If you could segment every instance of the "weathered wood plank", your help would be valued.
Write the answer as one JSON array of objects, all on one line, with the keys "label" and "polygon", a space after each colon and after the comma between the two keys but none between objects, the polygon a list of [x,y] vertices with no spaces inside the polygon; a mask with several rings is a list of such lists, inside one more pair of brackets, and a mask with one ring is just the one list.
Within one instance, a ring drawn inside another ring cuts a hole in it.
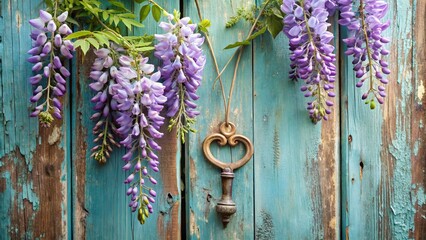
[{"label": "weathered wood plank", "polygon": [[344,58],[345,68],[344,75],[343,98],[346,104],[342,106],[342,152],[343,208],[343,239],[422,239],[425,231],[424,226],[423,211],[425,203],[424,185],[425,153],[426,147],[424,141],[425,130],[423,126],[426,117],[424,109],[425,100],[423,99],[425,82],[424,58],[425,40],[424,14],[426,4],[422,1],[405,1],[389,0],[390,12],[388,17],[392,20],[391,29],[385,33],[392,38],[390,62],[392,72],[389,78],[390,83],[387,89],[387,96],[385,104],[375,111],[368,110],[360,98],[361,90],[355,88],[355,80],[349,64],[350,59]]},{"label": "weathered wood plank", "polygon": [[[79,55],[76,65],[76,74],[73,99],[73,131],[75,142],[73,146],[73,162],[74,166],[73,170],[74,224],[74,238],[79,239],[101,239],[105,238],[118,239],[179,239],[181,233],[180,226],[180,145],[177,141],[174,132],[166,134],[161,141],[163,149],[160,153],[160,174],[155,178],[159,180],[156,188],[158,196],[154,207],[156,211],[150,217],[145,225],[141,226],[137,220],[136,215],[131,213],[127,206],[129,199],[125,194],[126,186],[122,183],[127,176],[121,169],[123,164],[122,158],[123,150],[115,152],[105,165],[99,165],[95,160],[91,159],[89,150],[92,146],[93,137],[91,131],[93,124],[89,119],[93,107],[90,101],[93,94],[87,86],[91,81],[87,78],[94,55],[84,58]],[[153,33],[157,30],[156,23],[148,19],[147,28],[135,32],[135,34]],[[167,9],[179,8],[179,1],[157,1]],[[139,12],[140,5],[134,5],[135,14]],[[130,4],[127,0],[122,3]]]},{"label": "weathered wood plank", "polygon": [[413,33],[413,58],[414,64],[413,68],[414,82],[414,108],[412,108],[413,114],[411,121],[412,130],[411,131],[411,146],[413,150],[412,163],[412,168],[411,170],[413,178],[412,182],[416,185],[416,202],[413,203],[416,211],[414,222],[414,239],[420,239],[426,235],[426,220],[424,216],[426,209],[425,193],[426,179],[425,171],[426,169],[426,130],[423,125],[426,121],[426,99],[425,95],[426,79],[426,29],[424,20],[424,16],[426,16],[426,1],[416,1],[413,3],[415,6],[415,15],[413,24],[415,29]]},{"label": "weathered wood plank", "polygon": [[[233,190],[233,198],[237,206],[237,212],[232,218],[226,229],[223,228],[221,220],[215,210],[216,204],[220,200],[222,192],[220,171],[205,159],[202,150],[202,142],[210,134],[218,131],[219,124],[224,121],[225,115],[219,84],[213,89],[213,82],[217,75],[208,48],[203,49],[208,57],[204,73],[204,77],[199,92],[200,98],[197,103],[201,114],[198,118],[196,126],[198,133],[189,135],[188,142],[188,150],[185,163],[186,171],[186,183],[187,239],[253,239],[254,228],[253,219],[253,159],[241,168],[235,171]],[[202,13],[204,18],[211,20],[212,26],[209,30],[220,68],[224,65],[235,50],[222,50],[225,46],[238,40],[244,40],[250,27],[246,24],[239,24],[232,29],[225,29],[225,23],[236,11],[240,7],[247,7],[256,3],[252,1],[226,1],[205,0],[199,1]],[[237,132],[244,135],[253,140],[252,86],[252,59],[251,48],[247,47],[243,53],[230,112],[230,120],[237,126]],[[212,152],[219,159],[225,162],[237,161],[244,153],[243,147],[238,146],[232,149],[225,147],[219,148],[212,145]],[[184,13],[192,18],[195,22],[199,21],[194,1],[184,1]],[[223,76],[226,93],[228,93],[233,71],[233,63]]]},{"label": "weathered wood plank", "polygon": [[[288,75],[290,64],[287,38],[281,33],[275,40],[267,34],[254,43],[254,65],[254,126],[255,148],[254,164],[255,180],[255,239],[336,239],[339,235],[339,105],[339,97],[334,100],[333,113],[328,120],[314,125],[309,118],[306,108],[307,100],[299,90],[302,83],[289,80]],[[338,89],[338,78],[336,78],[336,89]]]},{"label": "weathered wood plank", "polygon": [[[28,20],[37,16],[42,1],[0,1],[1,6],[0,29],[0,58],[1,62],[0,87],[0,218],[2,222],[0,226],[0,239],[33,239],[37,238],[54,239],[64,239],[70,236],[69,228],[71,224],[68,217],[69,210],[67,202],[67,196],[69,188],[67,174],[69,170],[68,162],[69,158],[67,148],[69,143],[66,125],[69,121],[69,115],[65,114],[64,121],[58,122],[49,129],[38,128],[37,119],[29,119],[29,97],[33,91],[27,80],[32,75],[31,64],[26,62],[27,52],[31,45],[30,33],[31,29]],[[65,112],[69,109],[67,100],[64,106]]]}]

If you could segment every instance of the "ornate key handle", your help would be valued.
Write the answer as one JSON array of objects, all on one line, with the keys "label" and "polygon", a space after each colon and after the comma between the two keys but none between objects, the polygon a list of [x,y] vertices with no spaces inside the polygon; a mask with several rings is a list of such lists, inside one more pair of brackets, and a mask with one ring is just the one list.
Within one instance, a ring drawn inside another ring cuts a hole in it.
[{"label": "ornate key handle", "polygon": [[[225,228],[229,222],[231,217],[236,211],[236,205],[232,198],[232,183],[234,176],[233,170],[235,170],[246,164],[251,158],[254,152],[253,143],[245,136],[236,134],[236,126],[232,123],[222,123],[220,126],[220,133],[215,133],[208,136],[203,143],[203,151],[206,158],[214,165],[222,169],[221,178],[222,176],[222,195],[221,200],[217,203],[216,210],[222,217],[222,221]],[[210,150],[210,144],[216,140],[220,146],[230,145],[231,147],[236,146],[240,142],[244,144],[246,149],[246,153],[241,159],[236,162],[230,163],[224,163],[214,157]]]}]

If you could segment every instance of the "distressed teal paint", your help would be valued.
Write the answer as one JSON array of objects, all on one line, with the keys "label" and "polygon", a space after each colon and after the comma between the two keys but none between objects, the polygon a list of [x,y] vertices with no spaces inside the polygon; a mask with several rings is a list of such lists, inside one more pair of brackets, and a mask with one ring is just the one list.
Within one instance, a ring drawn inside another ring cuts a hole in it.
[{"label": "distressed teal paint", "polygon": [[[390,9],[394,17],[394,25],[392,32],[397,45],[397,55],[398,61],[397,70],[394,74],[397,78],[398,84],[401,90],[401,99],[397,100],[396,105],[396,122],[395,137],[389,146],[389,152],[395,160],[394,164],[392,188],[393,192],[391,199],[392,221],[392,237],[399,239],[408,239],[409,232],[414,230],[414,219],[415,209],[411,201],[411,184],[412,180],[411,171],[411,157],[412,153],[410,137],[411,128],[410,123],[411,118],[408,114],[411,108],[406,107],[411,103],[410,98],[413,91],[413,83],[412,60],[411,56],[413,48],[413,41],[412,37],[413,25],[413,11],[415,14],[415,9],[409,1],[400,2],[392,4]],[[404,36],[403,40],[396,36]]]},{"label": "distressed teal paint", "polygon": [[[27,62],[27,52],[31,47],[30,33],[31,29],[28,20],[38,16],[38,9],[43,7],[41,0],[33,1],[8,1],[1,1],[0,32],[1,39],[0,44],[0,126],[0,181],[6,181],[6,188],[4,192],[0,192],[0,199],[4,200],[5,204],[0,205],[0,212],[9,214],[1,217],[5,224],[0,224],[0,231],[2,239],[9,239],[11,235],[23,237],[29,239],[38,237],[33,234],[36,217],[40,210],[40,196],[35,191],[36,187],[41,192],[45,190],[37,178],[46,173],[39,171],[37,176],[34,172],[44,168],[34,169],[35,161],[41,161],[34,155],[40,143],[38,124],[37,119],[29,118],[30,108],[29,98],[32,93],[32,88],[27,79],[32,75],[31,64]],[[21,226],[25,223],[26,230],[15,228],[19,223],[10,221],[14,213],[20,220]],[[64,194],[63,208],[67,208],[66,201],[67,196],[66,187],[56,194]],[[64,226],[69,222],[64,215],[63,220],[58,226]],[[68,168],[56,169],[65,175]],[[62,136],[66,136],[66,130],[62,130]],[[60,148],[65,150],[66,146],[61,144]],[[28,202],[30,207],[25,207],[24,203]],[[68,109],[65,103],[64,108],[65,113]],[[47,138],[42,143],[47,145]],[[57,159],[66,163],[63,159]],[[68,184],[65,179],[64,185]],[[59,137],[58,141],[63,140]]]},{"label": "distressed teal paint", "polygon": [[411,169],[411,158],[412,154],[411,143],[411,128],[410,124],[411,116],[407,113],[412,109],[408,107],[411,103],[413,88],[413,70],[411,54],[415,54],[413,51],[413,16],[415,16],[416,8],[409,1],[400,2],[391,5],[391,11],[394,17],[393,39],[398,39],[397,35],[404,38],[397,41],[398,54],[398,72],[394,74],[397,76],[401,91],[401,100],[396,103],[397,110],[395,136],[389,148],[389,152],[394,157],[393,186],[393,193],[391,199],[391,207],[393,215],[393,224],[392,233],[393,237],[400,239],[407,239],[410,231],[414,232],[414,218],[415,210],[410,197],[412,193],[411,184],[412,180]]},{"label": "distressed teal paint", "polygon": [[[186,207],[187,213],[187,239],[252,239],[254,235],[253,208],[254,193],[253,178],[253,170],[254,158],[241,168],[235,171],[235,177],[233,181],[233,198],[237,206],[237,211],[225,230],[222,225],[221,220],[216,212],[215,207],[222,194],[220,171],[205,159],[201,148],[203,140],[210,134],[218,131],[218,127],[225,117],[219,83],[213,88],[213,82],[217,75],[207,46],[203,49],[208,58],[201,87],[198,92],[200,97],[197,104],[201,113],[195,126],[197,133],[189,135],[187,143],[188,147],[185,164],[187,169],[185,186],[187,203]],[[241,0],[233,1],[203,0],[199,1],[203,17],[209,19],[213,24],[209,30],[220,68],[224,65],[235,50],[222,50],[226,45],[246,37],[249,27],[247,23],[241,23],[231,29],[225,29],[225,23],[239,7],[247,7],[256,3],[252,1],[245,1]],[[254,141],[253,126],[252,52],[251,47],[246,47],[241,60],[230,112],[230,120],[237,126],[237,133],[242,134]],[[245,153],[242,147],[238,146],[232,149],[225,147],[219,148],[213,143],[212,153],[219,159],[225,162],[235,162]],[[194,1],[184,1],[183,7],[185,15],[189,16],[197,22],[199,21]],[[229,90],[233,72],[233,63],[222,76],[226,94]]]},{"label": "distressed teal paint", "polygon": [[[36,145],[35,139],[38,133],[36,121],[28,118],[28,99],[21,96],[30,96],[32,91],[26,79],[31,73],[31,68],[30,64],[26,63],[26,49],[30,49],[31,41],[28,36],[29,32],[29,26],[22,25],[22,21],[27,21],[29,16],[36,12],[20,1],[1,1],[2,9],[0,26],[1,42],[1,49],[0,57],[1,61],[0,90],[0,160],[1,164],[0,171],[1,175],[0,180],[6,182],[6,188],[4,192],[0,192],[0,198],[6,204],[1,204],[0,209],[2,217],[0,218],[6,223],[0,225],[0,233],[7,239],[15,223],[11,223],[11,214],[14,210],[16,204],[20,211],[24,208],[23,201],[26,199],[33,204],[33,210],[38,211],[39,200],[32,188],[33,184],[29,178],[21,173],[27,172],[23,169],[19,171],[18,181],[14,183],[11,182],[11,173],[6,170],[6,166],[12,166],[15,168],[24,168],[31,172],[32,168],[32,154],[35,149]],[[27,222],[31,225],[34,216],[28,216]],[[32,237],[32,232],[30,228],[25,236]],[[13,187],[22,188],[22,192]],[[22,155],[24,159],[20,159],[19,155]]]}]

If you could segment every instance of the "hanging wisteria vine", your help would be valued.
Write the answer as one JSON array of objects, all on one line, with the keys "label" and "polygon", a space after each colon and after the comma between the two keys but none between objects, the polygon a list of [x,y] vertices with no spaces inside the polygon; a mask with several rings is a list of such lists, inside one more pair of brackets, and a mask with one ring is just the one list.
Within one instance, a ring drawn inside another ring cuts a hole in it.
[{"label": "hanging wisteria vine", "polygon": [[[32,68],[34,75],[28,79],[34,88],[30,101],[34,104],[30,116],[39,118],[41,126],[49,127],[55,119],[61,119],[63,105],[61,98],[66,92],[67,79],[70,75],[69,62],[77,48],[84,54],[92,51],[95,57],[91,67],[88,86],[93,92],[92,100],[94,112],[91,117],[94,122],[93,130],[95,146],[91,149],[93,159],[105,164],[116,146],[126,149],[122,169],[128,173],[123,183],[128,186],[126,193],[130,198],[129,205],[131,211],[136,212],[141,225],[152,212],[157,194],[153,187],[157,182],[154,175],[158,172],[161,159],[157,156],[162,147],[157,142],[163,135],[160,128],[167,121],[169,131],[174,129],[184,143],[186,134],[197,131],[191,127],[200,113],[195,102],[199,98],[197,91],[203,81],[203,70],[207,60],[202,48],[206,39],[215,60],[208,34],[209,20],[201,19],[197,25],[188,17],[181,17],[177,10],[171,14],[153,0],[134,0],[135,3],[142,3],[139,19],[119,1],[106,0],[108,7],[104,7],[100,1],[94,0],[79,1],[69,0],[45,0],[47,10],[41,10],[38,17],[29,21],[34,28],[31,34],[33,42],[28,61],[34,64]],[[346,46],[345,54],[351,57],[355,75],[359,80],[354,84],[358,87],[369,86],[361,97],[373,110],[376,106],[376,101],[382,105],[386,96],[385,86],[388,82],[387,77],[390,73],[389,65],[385,58],[389,53],[385,46],[391,40],[381,35],[390,25],[389,21],[383,21],[389,6],[384,0],[266,0],[258,7],[238,10],[226,23],[226,27],[233,27],[240,19],[252,23],[247,39],[227,45],[226,49],[238,48],[220,72],[216,63],[219,78],[237,55],[236,69],[243,50],[254,39],[267,31],[275,38],[281,31],[289,38],[290,66],[289,78],[295,81],[302,80],[301,92],[308,98],[307,109],[310,117],[314,123],[328,119],[335,95],[336,68],[335,37],[330,30],[330,19],[338,12],[340,25],[347,28],[348,36],[342,40]],[[126,36],[126,30],[143,27],[142,23],[150,13],[163,32],[154,35]],[[159,59],[158,67],[149,61],[153,58]],[[73,33],[72,29],[80,29]],[[160,21],[163,16],[166,21]]]}]

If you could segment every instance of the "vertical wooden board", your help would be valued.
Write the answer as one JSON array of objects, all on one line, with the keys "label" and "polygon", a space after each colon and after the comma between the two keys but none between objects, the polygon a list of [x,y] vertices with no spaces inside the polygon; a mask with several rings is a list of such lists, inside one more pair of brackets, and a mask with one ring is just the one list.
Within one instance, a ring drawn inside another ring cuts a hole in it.
[{"label": "vertical wooden board", "polygon": [[[204,51],[207,56],[207,62],[201,87],[198,91],[200,98],[197,104],[201,113],[195,126],[197,133],[189,135],[187,143],[187,153],[185,165],[186,169],[186,181],[187,239],[253,239],[254,230],[253,225],[253,161],[248,162],[245,166],[235,171],[235,177],[233,181],[233,199],[237,206],[237,211],[225,230],[215,208],[222,195],[220,169],[214,166],[205,159],[202,150],[202,142],[209,134],[218,132],[219,124],[224,121],[225,115],[219,83],[213,88],[214,80],[217,76],[210,53],[205,46]],[[235,50],[223,50],[225,46],[236,41],[242,41],[246,36],[250,27],[246,24],[239,24],[231,29],[225,29],[225,23],[236,12],[239,7],[248,7],[255,3],[251,1],[225,1],[203,0],[199,1],[203,17],[210,20],[212,24],[209,30],[220,68],[226,63]],[[230,111],[230,120],[236,125],[237,133],[242,134],[253,140],[252,87],[252,59],[251,48],[247,47],[243,52]],[[212,144],[212,153],[223,162],[234,162],[244,155],[244,150],[238,146],[232,149],[225,147],[218,148],[216,144]],[[184,1],[184,15],[190,16],[195,22],[199,21],[194,1]],[[231,64],[223,76],[226,93],[228,93],[232,77],[234,64]]]},{"label": "vertical wooden board", "polygon": [[[334,99],[335,106],[328,120],[314,125],[309,118],[306,108],[306,104],[309,100],[305,98],[300,90],[302,83],[293,81],[288,78],[290,67],[288,40],[281,32],[275,40],[267,33],[255,42],[253,55],[254,63],[254,121],[255,153],[254,157],[255,187],[255,239],[337,239],[340,231],[339,222],[339,96]],[[336,77],[336,89],[340,88]],[[335,27],[336,37],[338,32]]]},{"label": "vertical wooden board", "polygon": [[412,107],[413,116],[411,120],[411,140],[413,152],[412,161],[412,166],[411,170],[412,174],[412,181],[415,185],[416,189],[415,188],[416,197],[413,203],[416,211],[414,221],[414,239],[420,239],[426,235],[426,219],[423,214],[426,210],[425,190],[426,184],[426,176],[424,173],[426,169],[426,131],[424,124],[426,121],[426,99],[425,95],[426,79],[426,28],[424,22],[424,17],[426,14],[426,1],[417,0],[413,2],[415,6],[413,14],[415,14],[413,21],[416,30],[413,33],[413,70],[414,84],[413,88],[414,94],[413,109]]},{"label": "vertical wooden board", "polygon": [[39,238],[54,239],[64,239],[68,237],[70,223],[68,219],[69,207],[67,203],[68,185],[67,171],[69,171],[67,147],[69,143],[67,131],[67,126],[69,115],[65,112],[69,109],[67,99],[65,99],[64,110],[64,120],[55,122],[50,129],[39,128],[37,120],[29,118],[30,110],[29,98],[33,91],[27,79],[32,76],[31,64],[26,61],[28,57],[27,51],[31,48],[30,32],[31,28],[27,21],[38,16],[38,10],[43,6],[40,1],[6,1],[1,1],[0,32],[0,127],[0,218],[2,222],[0,226],[0,239],[35,239]]},{"label": "vertical wooden board", "polygon": [[405,1],[389,0],[389,10],[388,18],[392,20],[391,28],[384,33],[392,39],[390,61],[391,69],[390,82],[387,88],[387,97],[384,105],[374,111],[367,109],[360,98],[362,91],[355,88],[356,80],[351,70],[350,59],[344,58],[345,64],[343,94],[343,98],[346,103],[342,108],[343,129],[342,134],[342,152],[343,208],[342,239],[421,239],[424,235],[424,219],[422,219],[425,202],[424,186],[425,156],[424,130],[423,123],[426,117],[424,110],[425,102],[423,98],[425,82],[424,64],[420,61],[424,60],[425,37],[424,18],[425,4],[421,1]]},{"label": "vertical wooden board", "polygon": [[[157,196],[157,201],[154,205],[155,211],[149,218],[145,225],[140,225],[135,214],[131,214],[130,210],[127,205],[130,200],[125,194],[127,187],[123,182],[127,176],[122,170],[123,162],[120,157],[125,153],[122,149],[115,151],[105,165],[100,165],[90,157],[90,150],[93,146],[93,138],[91,130],[95,124],[88,119],[93,112],[90,100],[94,93],[88,88],[90,67],[94,59],[94,53],[83,58],[79,52],[75,71],[73,103],[73,123],[74,135],[73,156],[74,232],[74,239],[102,239],[106,238],[119,239],[179,239],[181,234],[180,225],[180,145],[177,141],[174,132],[166,134],[160,142],[163,149],[159,154],[160,160],[160,173],[153,176],[159,181],[156,186]],[[157,25],[149,15],[144,29],[135,31],[137,35],[157,32]],[[167,9],[179,8],[178,1],[165,1],[157,1]],[[134,9],[135,13],[139,12],[141,5],[136,4],[132,6],[130,2],[121,1]],[[163,132],[168,131],[163,128]]]}]

